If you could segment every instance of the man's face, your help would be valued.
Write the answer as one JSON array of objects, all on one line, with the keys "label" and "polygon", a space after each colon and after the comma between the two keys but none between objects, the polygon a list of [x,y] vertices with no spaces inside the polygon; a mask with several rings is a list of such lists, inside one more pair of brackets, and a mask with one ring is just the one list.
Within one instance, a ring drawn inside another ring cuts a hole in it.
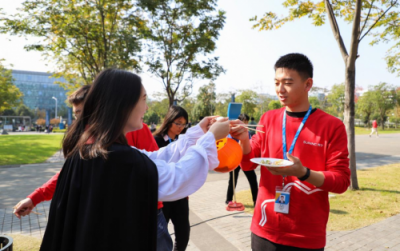
[{"label": "man's face", "polygon": [[73,104],[72,105],[73,115],[75,118],[76,120],[79,117],[82,111],[83,107],[83,103],[77,105]]},{"label": "man's face", "polygon": [[312,86],[312,78],[305,79],[302,77],[300,75],[297,71],[285,68],[277,68],[275,74],[275,90],[279,100],[282,105],[287,107],[289,111],[296,111],[296,107],[298,107],[308,103],[308,92]]}]

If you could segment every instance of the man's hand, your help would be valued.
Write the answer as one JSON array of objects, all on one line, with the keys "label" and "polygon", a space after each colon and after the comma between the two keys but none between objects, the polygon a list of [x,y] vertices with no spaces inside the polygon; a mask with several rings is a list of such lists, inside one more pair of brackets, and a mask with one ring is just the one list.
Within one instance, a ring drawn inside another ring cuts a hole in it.
[{"label": "man's hand", "polygon": [[[274,175],[290,176],[294,176],[300,178],[304,176],[307,172],[307,168],[303,166],[299,158],[296,157],[291,155],[292,154],[287,153],[287,155],[288,159],[294,163],[292,166],[282,167],[268,167],[267,165],[267,169]],[[308,179],[306,179],[307,182],[318,187],[322,186],[324,184],[325,176],[323,172],[310,170],[310,175]]]},{"label": "man's hand", "polygon": [[245,124],[241,121],[238,119],[236,120],[230,121],[231,128],[230,131],[230,135],[234,138],[241,141],[248,140],[249,138],[248,129],[245,127],[244,126]]},{"label": "man's hand", "polygon": [[15,207],[14,205],[14,209],[13,213],[20,219],[21,219],[21,216],[25,216],[30,214],[34,207],[34,205],[31,199],[29,198],[28,198],[21,200]]},{"label": "man's hand", "polygon": [[304,176],[307,172],[307,168],[303,166],[299,158],[295,157],[288,153],[287,154],[288,159],[294,163],[293,165],[284,167],[272,167],[266,166],[269,171],[274,175],[290,176],[294,176],[299,178]]}]

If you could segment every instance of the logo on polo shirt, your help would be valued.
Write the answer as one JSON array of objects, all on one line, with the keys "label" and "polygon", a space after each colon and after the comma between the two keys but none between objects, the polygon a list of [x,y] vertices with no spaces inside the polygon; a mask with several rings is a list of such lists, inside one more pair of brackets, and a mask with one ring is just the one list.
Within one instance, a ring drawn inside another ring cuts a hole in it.
[{"label": "logo on polo shirt", "polygon": [[303,141],[304,144],[315,146],[319,147],[323,147],[323,144],[312,142],[307,141]]}]

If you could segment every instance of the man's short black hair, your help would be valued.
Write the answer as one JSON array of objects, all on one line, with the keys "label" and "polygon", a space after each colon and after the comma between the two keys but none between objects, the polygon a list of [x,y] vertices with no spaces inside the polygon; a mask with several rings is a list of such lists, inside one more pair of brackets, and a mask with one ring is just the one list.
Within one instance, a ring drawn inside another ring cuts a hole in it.
[{"label": "man's short black hair", "polygon": [[311,62],[308,58],[308,57],[302,54],[298,53],[290,53],[279,58],[274,67],[275,71],[279,68],[285,68],[297,71],[301,77],[305,79],[314,77],[313,76],[313,66]]}]

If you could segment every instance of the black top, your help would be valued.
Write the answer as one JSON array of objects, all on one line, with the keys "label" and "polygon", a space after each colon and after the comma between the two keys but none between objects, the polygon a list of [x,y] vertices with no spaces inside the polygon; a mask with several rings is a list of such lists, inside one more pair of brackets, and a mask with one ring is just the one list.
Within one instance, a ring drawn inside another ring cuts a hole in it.
[{"label": "black top", "polygon": [[122,250],[156,250],[157,224],[158,175],[156,166],[149,158],[138,151],[126,145],[112,145],[109,149],[108,159],[97,158],[88,160],[81,160],[78,154],[73,157],[67,159],[60,173],[53,199],[50,206],[49,219],[40,251],[53,251]]},{"label": "black top", "polygon": [[[155,136],[154,137],[154,138],[159,148],[161,148],[167,146],[170,142],[169,140],[165,140],[164,137],[162,137],[157,135]],[[176,140],[177,138],[175,140],[171,140],[172,142]]]},{"label": "black top", "polygon": [[[286,111],[287,115],[291,117],[298,118],[302,118],[306,116],[304,115],[306,115],[308,111],[300,112],[294,112]],[[311,114],[314,113],[317,109],[318,108],[314,108],[313,110],[312,108]]]}]

